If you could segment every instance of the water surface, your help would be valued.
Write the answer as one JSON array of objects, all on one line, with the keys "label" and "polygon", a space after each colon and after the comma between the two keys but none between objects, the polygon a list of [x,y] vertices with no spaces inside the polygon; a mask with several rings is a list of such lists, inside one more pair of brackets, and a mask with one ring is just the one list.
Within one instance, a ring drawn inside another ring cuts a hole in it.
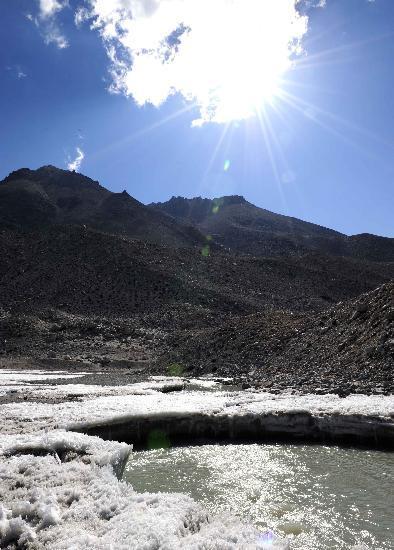
[{"label": "water surface", "polygon": [[156,450],[133,453],[126,467],[124,476],[138,492],[184,492],[203,503],[214,515],[230,513],[252,523],[263,533],[271,529],[279,536],[288,538],[291,548],[307,550],[334,549],[394,549],[394,453],[388,453],[312,445],[210,445]]}]

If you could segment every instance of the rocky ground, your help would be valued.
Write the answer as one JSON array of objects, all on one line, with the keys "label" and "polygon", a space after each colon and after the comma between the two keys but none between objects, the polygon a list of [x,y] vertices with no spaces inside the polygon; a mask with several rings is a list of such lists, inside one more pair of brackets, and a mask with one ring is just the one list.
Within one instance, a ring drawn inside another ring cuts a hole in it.
[{"label": "rocky ground", "polygon": [[[352,393],[394,393],[394,283],[388,283],[349,302],[344,302],[318,314],[306,314],[277,311],[241,316],[229,315],[215,316],[211,311],[177,308],[153,314],[136,315],[130,318],[88,317],[48,309],[39,315],[3,314],[0,319],[0,367],[63,370],[68,372],[85,371],[84,384],[120,385],[145,379],[152,373],[192,377],[208,374],[234,379],[236,385],[262,387],[277,393],[290,388],[299,393],[336,393],[343,396]],[[166,315],[178,320],[177,329],[165,329]]]},{"label": "rocky ground", "polygon": [[213,372],[225,376],[242,376],[246,378],[245,384],[259,385],[277,390],[292,387],[298,391],[320,393],[333,392],[343,396],[352,393],[394,393],[394,283],[389,283],[352,301],[339,304],[321,313],[313,315],[296,315],[286,312],[262,313],[232,320],[219,327],[193,331],[177,331],[166,340],[167,349],[159,359],[158,365],[176,364],[183,370],[194,375]]}]

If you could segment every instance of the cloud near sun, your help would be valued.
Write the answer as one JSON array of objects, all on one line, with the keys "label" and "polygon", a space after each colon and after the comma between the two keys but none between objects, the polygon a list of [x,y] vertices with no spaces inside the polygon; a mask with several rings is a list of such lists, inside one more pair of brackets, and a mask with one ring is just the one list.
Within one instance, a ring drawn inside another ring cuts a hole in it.
[{"label": "cloud near sun", "polygon": [[279,89],[281,78],[291,65],[292,57],[300,53],[302,39],[307,29],[307,17],[299,14],[296,0],[142,0],[88,0],[89,8],[81,8],[76,15],[77,24],[89,19],[102,36],[111,60],[112,90],[131,96],[138,105],[151,104],[158,107],[171,95],[181,93],[187,101],[198,107],[200,116],[192,123],[197,126],[207,122],[222,123],[251,116],[265,101],[271,99]]}]

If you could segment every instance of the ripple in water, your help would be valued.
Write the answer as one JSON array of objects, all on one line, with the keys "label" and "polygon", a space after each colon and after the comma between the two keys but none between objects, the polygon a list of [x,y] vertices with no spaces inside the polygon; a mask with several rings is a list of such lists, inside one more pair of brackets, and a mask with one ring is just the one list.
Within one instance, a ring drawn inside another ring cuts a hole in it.
[{"label": "ripple in water", "polygon": [[292,549],[314,550],[327,549],[394,549],[394,454],[333,447],[300,445],[208,445],[199,447],[175,448],[133,453],[126,467],[124,477],[139,492],[185,492],[202,503],[215,515],[231,513],[254,525],[262,531],[273,530],[277,535],[289,539]]}]

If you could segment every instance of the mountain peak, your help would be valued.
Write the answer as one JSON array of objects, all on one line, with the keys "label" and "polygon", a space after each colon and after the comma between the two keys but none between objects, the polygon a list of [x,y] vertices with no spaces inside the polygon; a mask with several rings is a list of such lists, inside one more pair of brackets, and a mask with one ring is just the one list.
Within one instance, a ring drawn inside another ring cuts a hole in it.
[{"label": "mountain peak", "polygon": [[108,233],[122,235],[166,246],[183,247],[199,246],[205,242],[205,237],[196,229],[174,220],[165,214],[153,211],[129,195],[126,190],[119,193],[114,193],[103,187],[97,182],[77,172],[61,169],[51,165],[47,165],[34,170],[23,168],[10,173],[0,184],[0,224],[20,228],[37,228],[55,225],[82,225]]},{"label": "mountain peak", "polygon": [[30,177],[33,172],[31,169],[27,168],[22,168],[11,172],[9,175],[5,177],[2,183],[5,183],[13,181],[28,179],[30,179]]},{"label": "mountain peak", "polygon": [[74,171],[65,170],[52,165],[46,165],[34,170],[27,168],[21,168],[10,173],[1,183],[8,183],[22,180],[47,185],[53,184],[68,187],[77,187],[80,185],[88,185],[103,189],[98,182],[88,177]]},{"label": "mountain peak", "polygon": [[187,198],[179,196],[172,196],[171,199],[163,203],[153,203],[148,206],[164,212],[178,219],[186,221],[189,223],[200,223],[213,213],[216,213],[220,208],[229,206],[240,205],[249,205],[248,201],[243,196],[237,195],[231,195],[214,198],[204,198],[200,196],[191,198]]},{"label": "mountain peak", "polygon": [[159,203],[157,204],[180,203],[187,203],[191,204],[196,203],[211,203],[218,204],[216,203],[225,204],[243,204],[248,202],[243,195],[226,195],[220,197],[210,198],[198,196],[197,197],[187,198],[180,196],[172,196],[170,200],[165,203]]},{"label": "mountain peak", "polygon": [[52,165],[45,165],[35,170],[25,167],[16,170],[11,172],[3,181],[10,181],[22,179],[29,179],[34,178],[35,175],[38,174],[63,173],[68,171],[63,170]]},{"label": "mountain peak", "polygon": [[225,196],[224,196],[212,199],[212,202],[216,204],[223,205],[230,205],[247,204],[248,202],[243,195],[227,195]]}]

